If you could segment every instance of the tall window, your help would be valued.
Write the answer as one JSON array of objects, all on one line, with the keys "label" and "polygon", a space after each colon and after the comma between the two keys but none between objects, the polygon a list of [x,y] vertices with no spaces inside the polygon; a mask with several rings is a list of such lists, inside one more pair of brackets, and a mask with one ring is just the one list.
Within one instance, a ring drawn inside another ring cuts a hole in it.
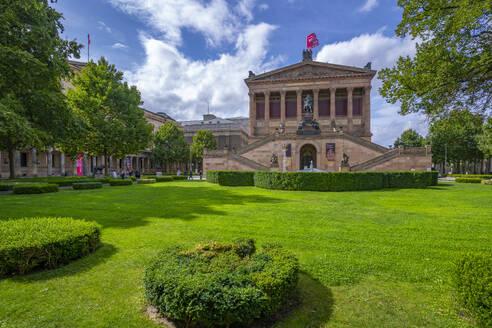
[{"label": "tall window", "polygon": [[318,104],[319,116],[321,117],[325,117],[330,116],[330,90],[321,90],[319,94]]},{"label": "tall window", "polygon": [[346,89],[337,89],[336,92],[335,104],[335,108],[336,116],[347,116],[347,93]]},{"label": "tall window", "polygon": [[280,119],[281,115],[281,112],[280,95],[274,95],[270,96],[270,118],[273,119]]},{"label": "tall window", "polygon": [[21,152],[20,155],[20,166],[23,167],[27,167],[27,153],[23,152]]},{"label": "tall window", "polygon": [[362,109],[363,89],[361,88],[355,88],[353,92],[353,116],[362,116]]},{"label": "tall window", "polygon": [[264,119],[265,117],[265,106],[264,102],[257,102],[256,105],[256,119]]}]

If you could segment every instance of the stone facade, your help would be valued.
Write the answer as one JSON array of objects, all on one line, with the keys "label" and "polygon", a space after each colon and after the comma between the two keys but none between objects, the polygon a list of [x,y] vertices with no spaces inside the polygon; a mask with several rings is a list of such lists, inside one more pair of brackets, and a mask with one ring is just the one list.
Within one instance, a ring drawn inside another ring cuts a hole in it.
[{"label": "stone facade", "polygon": [[377,72],[370,68],[370,63],[363,68],[352,67],[318,62],[314,62],[309,56],[305,56],[302,62],[258,75],[251,72],[245,82],[249,89],[249,141],[247,146],[232,150],[204,152],[204,170],[273,170],[296,171],[311,167],[332,172],[341,170],[344,156],[347,162],[342,169],[355,171],[374,170],[380,171],[395,170],[427,170],[431,168],[431,156],[429,148],[400,149],[392,150],[371,142],[370,119],[370,99],[371,81]]}]

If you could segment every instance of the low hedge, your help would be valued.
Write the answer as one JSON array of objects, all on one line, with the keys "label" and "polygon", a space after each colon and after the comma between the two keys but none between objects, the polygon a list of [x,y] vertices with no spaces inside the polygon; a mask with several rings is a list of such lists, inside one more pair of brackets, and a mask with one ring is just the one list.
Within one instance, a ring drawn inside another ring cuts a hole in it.
[{"label": "low hedge", "polygon": [[462,183],[481,183],[482,179],[478,178],[457,178],[456,177],[455,182]]},{"label": "low hedge", "polygon": [[206,181],[208,182],[217,184],[218,182],[218,172],[220,171],[206,171]]},{"label": "low hedge", "polygon": [[185,176],[179,175],[181,176],[173,176],[172,179],[175,180],[187,180],[188,178],[189,177]]},{"label": "low hedge", "polygon": [[72,186],[73,183],[83,182],[96,181],[96,180],[90,177],[82,176],[77,176],[73,177],[43,177],[23,178],[13,179],[8,181],[16,182],[20,182],[45,183],[56,184],[61,187],[66,186]]},{"label": "low hedge", "polygon": [[453,275],[453,280],[457,298],[466,311],[480,327],[492,327],[492,253],[479,253],[477,254],[469,253],[464,255],[457,261]]},{"label": "low hedge", "polygon": [[423,171],[381,172],[280,172],[256,171],[254,174],[254,185],[261,188],[284,190],[336,191],[346,191],[373,190],[387,188],[423,188],[437,184],[437,180],[438,172]]},{"label": "low hedge", "polygon": [[8,191],[12,190],[15,184],[13,183],[7,184],[9,183],[0,183],[0,191]]},{"label": "low hedge", "polygon": [[117,180],[112,180],[109,182],[110,186],[123,186],[132,185],[133,183],[133,181],[128,179],[115,179]]},{"label": "low hedge", "polygon": [[261,251],[256,251],[253,240],[243,240],[232,243],[206,243],[189,250],[176,246],[162,251],[146,271],[144,280],[145,296],[167,318],[184,322],[189,326],[198,325],[208,327],[229,326],[233,324],[247,324],[258,318],[271,315],[287,303],[291,293],[295,290],[298,280],[299,265],[297,259],[291,254],[278,246],[263,247]]},{"label": "low hedge", "polygon": [[43,193],[58,192],[60,187],[56,184],[40,183],[34,183],[32,184],[19,184],[15,185],[12,189],[15,194],[39,194]]},{"label": "low hedge", "polygon": [[73,189],[76,190],[94,189],[98,189],[103,187],[102,183],[100,182],[81,182],[77,183],[74,183],[72,186]]},{"label": "low hedge", "polygon": [[168,177],[158,176],[160,177],[155,177],[155,180],[158,182],[168,182],[173,181],[173,178],[172,177]]},{"label": "low hedge", "polygon": [[150,178],[141,178],[136,181],[138,185],[139,184],[151,184],[156,183],[156,179]]},{"label": "low hedge", "polygon": [[46,268],[51,269],[92,252],[97,248],[100,242],[100,226],[95,223],[67,218],[31,218],[15,219],[0,221],[0,276],[23,275],[37,268]]},{"label": "low hedge", "polygon": [[450,177],[465,178],[477,178],[488,179],[492,179],[492,175],[490,174],[453,174],[449,174],[446,176]]},{"label": "low hedge", "polygon": [[481,183],[487,185],[492,185],[492,180],[482,180]]},{"label": "low hedge", "polygon": [[254,177],[255,171],[216,171],[216,180],[219,185],[226,186],[254,186]]}]

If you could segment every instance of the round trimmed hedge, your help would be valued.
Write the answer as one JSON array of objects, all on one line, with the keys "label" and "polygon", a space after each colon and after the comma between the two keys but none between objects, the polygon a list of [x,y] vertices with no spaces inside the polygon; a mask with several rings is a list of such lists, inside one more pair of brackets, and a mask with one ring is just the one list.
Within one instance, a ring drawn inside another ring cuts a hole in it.
[{"label": "round trimmed hedge", "polygon": [[158,176],[160,177],[155,177],[155,180],[158,182],[169,182],[173,181],[173,178],[171,177],[163,176],[165,177],[161,176]]},{"label": "round trimmed hedge", "polygon": [[0,221],[0,276],[20,275],[25,274],[37,268],[44,268],[51,269],[93,252],[98,246],[100,242],[100,226],[96,223],[68,218],[59,218],[45,217],[43,218],[34,218],[12,219]]},{"label": "round trimmed hedge", "polygon": [[83,182],[79,183],[74,183],[72,186],[73,189],[76,190],[94,189],[98,189],[103,187],[102,183],[100,182]]},{"label": "round trimmed hedge", "polygon": [[117,179],[115,180],[110,180],[109,182],[110,186],[123,186],[132,185],[133,183],[133,181],[129,179],[128,180],[124,179]]},{"label": "round trimmed hedge", "polygon": [[143,179],[139,179],[135,182],[137,182],[137,184],[151,184],[156,183],[156,179],[150,178],[141,178]]},{"label": "round trimmed hedge", "polygon": [[233,243],[223,243],[213,242],[199,245],[189,251],[176,246],[163,251],[146,271],[144,280],[145,294],[151,304],[169,319],[182,321],[192,325],[201,325],[209,327],[226,326],[237,323],[248,323],[278,311],[287,301],[297,284],[299,267],[298,261],[293,255],[277,245],[265,246],[257,252],[253,240],[240,240]]},{"label": "round trimmed hedge", "polygon": [[54,192],[58,192],[59,190],[59,185],[57,184],[41,183],[35,183],[31,184],[22,184],[14,185],[12,189],[15,194],[37,194]]},{"label": "round trimmed hedge", "polygon": [[455,182],[462,183],[481,183],[482,179],[480,178],[457,178],[456,177]]}]

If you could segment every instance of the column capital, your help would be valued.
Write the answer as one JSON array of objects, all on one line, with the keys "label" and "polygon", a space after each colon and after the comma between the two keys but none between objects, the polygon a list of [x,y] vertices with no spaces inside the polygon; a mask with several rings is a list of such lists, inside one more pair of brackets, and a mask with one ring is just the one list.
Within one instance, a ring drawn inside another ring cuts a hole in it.
[{"label": "column capital", "polygon": [[251,91],[247,93],[249,94],[248,95],[251,97],[253,97],[255,93]]},{"label": "column capital", "polygon": [[287,95],[286,94],[286,91],[284,90],[280,90],[280,94],[283,96]]},{"label": "column capital", "polygon": [[272,91],[268,90],[263,92],[265,96],[265,97],[269,97],[271,92]]},{"label": "column capital", "polygon": [[312,89],[314,94],[318,94],[320,90],[319,88],[316,88]]},{"label": "column capital", "polygon": [[365,86],[364,88],[365,90],[369,90],[369,92],[372,88],[372,86]]},{"label": "column capital", "polygon": [[297,95],[303,94],[302,93],[303,90],[301,88],[297,88],[296,91]]},{"label": "column capital", "polygon": [[353,92],[354,88],[352,87],[347,87],[347,91],[349,92]]}]

